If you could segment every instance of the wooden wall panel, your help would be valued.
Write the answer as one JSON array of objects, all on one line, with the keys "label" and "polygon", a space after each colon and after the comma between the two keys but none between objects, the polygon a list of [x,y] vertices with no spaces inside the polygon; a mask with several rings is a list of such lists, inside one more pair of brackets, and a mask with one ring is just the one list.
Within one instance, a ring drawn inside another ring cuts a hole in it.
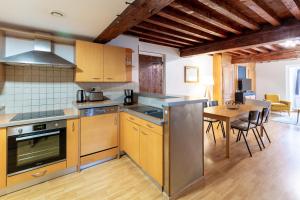
[{"label": "wooden wall panel", "polygon": [[213,99],[219,101],[219,104],[222,104],[223,100],[222,85],[223,85],[222,80],[222,55],[220,54],[214,54],[213,57],[213,78],[214,82],[213,91]]},{"label": "wooden wall panel", "polygon": [[236,90],[237,76],[235,70],[234,65],[231,64],[231,56],[226,54],[222,54],[222,60],[221,58],[222,63],[222,67],[223,71],[222,76],[223,74],[223,83],[222,81],[223,87],[223,91],[222,89],[223,95],[223,102],[228,102],[226,101],[234,100],[235,90]]},{"label": "wooden wall panel", "polygon": [[247,66],[248,78],[252,79],[252,89],[255,93],[256,89],[256,63],[248,63]]},{"label": "wooden wall panel", "polygon": [[[0,30],[0,58],[4,57],[5,55],[5,36],[4,32],[1,32]],[[3,64],[1,62],[0,65],[0,82],[4,82],[5,80],[5,68]]]}]

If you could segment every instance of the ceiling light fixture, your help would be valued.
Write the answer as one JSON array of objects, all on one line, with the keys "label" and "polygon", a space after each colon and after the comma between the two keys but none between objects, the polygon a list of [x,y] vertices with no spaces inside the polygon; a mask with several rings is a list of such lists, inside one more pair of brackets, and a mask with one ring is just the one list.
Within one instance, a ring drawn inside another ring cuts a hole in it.
[{"label": "ceiling light fixture", "polygon": [[49,13],[53,16],[58,17],[63,17],[64,16],[63,12],[55,10],[56,11],[52,11]]},{"label": "ceiling light fixture", "polygon": [[294,48],[298,45],[300,44],[300,40],[299,39],[295,39],[293,40],[287,40],[283,42],[279,43],[279,45],[285,48]]}]

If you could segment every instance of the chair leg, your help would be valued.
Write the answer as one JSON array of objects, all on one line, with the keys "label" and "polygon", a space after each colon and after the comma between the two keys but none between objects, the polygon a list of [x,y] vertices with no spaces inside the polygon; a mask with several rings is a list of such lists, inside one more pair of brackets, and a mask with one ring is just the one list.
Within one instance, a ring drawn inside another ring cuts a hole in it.
[{"label": "chair leg", "polygon": [[211,126],[214,140],[214,141],[216,145],[216,141],[215,134],[213,124]]},{"label": "chair leg", "polygon": [[218,130],[221,124],[221,121],[219,121],[217,127]]},{"label": "chair leg", "polygon": [[233,134],[235,134],[235,132],[233,128],[232,129]]},{"label": "chair leg", "polygon": [[224,126],[223,121],[220,121],[222,131],[223,137],[224,138],[226,138],[226,135]]},{"label": "chair leg", "polygon": [[265,128],[263,126],[263,131],[265,132],[265,136],[266,135],[269,142],[270,144],[271,142],[271,141]]},{"label": "chair leg", "polygon": [[[237,136],[236,142],[238,142],[240,137],[240,133],[241,131],[239,129]],[[234,129],[233,128],[233,130],[234,130]]]},{"label": "chair leg", "polygon": [[247,141],[246,136],[245,136],[243,131],[241,131],[241,135],[242,134],[246,145],[249,153],[250,155],[251,158],[252,156],[252,154]]},{"label": "chair leg", "polygon": [[210,121],[207,127],[206,132],[207,133],[208,133],[210,129],[211,124]]},{"label": "chair leg", "polygon": [[256,126],[255,129],[262,144],[263,148],[265,148],[264,142],[263,141],[261,135],[258,130]]},{"label": "chair leg", "polygon": [[260,149],[261,152],[262,150],[262,148],[260,144],[255,131],[254,130],[253,128],[252,131],[254,135]]}]

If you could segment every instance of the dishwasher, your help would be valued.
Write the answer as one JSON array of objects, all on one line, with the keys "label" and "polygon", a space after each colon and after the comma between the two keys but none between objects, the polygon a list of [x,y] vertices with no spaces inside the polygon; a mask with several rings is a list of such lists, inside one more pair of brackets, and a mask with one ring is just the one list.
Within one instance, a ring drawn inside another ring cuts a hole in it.
[{"label": "dishwasher", "polygon": [[108,106],[110,107],[89,108],[80,110],[80,126],[81,133],[80,140],[80,156],[84,156],[95,153],[105,150],[117,147],[118,145],[118,106]]}]

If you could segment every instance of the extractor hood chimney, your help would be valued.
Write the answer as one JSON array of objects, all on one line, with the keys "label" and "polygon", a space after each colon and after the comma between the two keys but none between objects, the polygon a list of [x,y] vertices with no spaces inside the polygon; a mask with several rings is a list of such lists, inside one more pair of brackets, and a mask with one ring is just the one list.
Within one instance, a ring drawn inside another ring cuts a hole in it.
[{"label": "extractor hood chimney", "polygon": [[11,65],[20,65],[22,66],[27,65],[31,66],[32,65],[43,66],[60,67],[71,68],[75,67],[75,64],[70,62],[63,58],[55,54],[53,50],[53,44],[51,41],[42,39],[35,39],[34,42],[34,50],[28,52],[22,53],[15,55],[6,57],[0,60],[0,62],[5,63]]}]

